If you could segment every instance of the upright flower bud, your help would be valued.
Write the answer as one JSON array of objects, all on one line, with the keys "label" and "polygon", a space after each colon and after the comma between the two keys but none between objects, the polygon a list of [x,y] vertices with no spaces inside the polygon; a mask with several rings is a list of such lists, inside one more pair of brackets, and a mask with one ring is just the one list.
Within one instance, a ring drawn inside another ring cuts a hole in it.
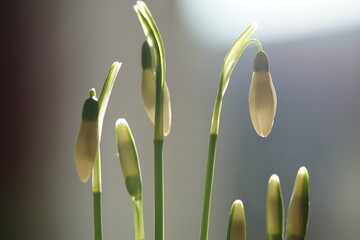
[{"label": "upright flower bud", "polygon": [[293,192],[290,201],[287,218],[286,235],[286,240],[301,240],[305,239],[307,227],[309,212],[309,191],[308,193],[309,178],[307,170],[305,167],[301,167],[298,172],[294,185]]},{"label": "upright flower bud", "polygon": [[98,101],[96,97],[95,89],[90,89],[90,96],[85,102],[83,106],[82,119],[77,137],[75,149],[75,161],[78,174],[82,182],[87,182],[91,174],[96,158],[98,151],[99,140],[98,125],[98,120],[99,108]]},{"label": "upright flower bud", "polygon": [[228,226],[227,235],[227,240],[245,240],[246,238],[246,226],[245,213],[243,204],[241,200],[236,200],[233,204],[231,208]]},{"label": "upright flower bud", "polygon": [[141,198],[142,190],[142,184],[140,168],[136,146],[129,126],[125,119],[118,119],[116,123],[116,136],[119,154],[120,162],[126,186],[128,192],[131,197],[136,199],[136,200]]},{"label": "upright flower bud", "polygon": [[274,173],[270,178],[268,183],[268,187],[266,201],[266,224],[267,240],[283,240],[283,227],[284,223],[283,218],[284,211],[283,206],[282,196],[279,177]]},{"label": "upright flower bud", "polygon": [[[156,89],[156,74],[154,71],[153,61],[151,53],[151,49],[147,41],[144,41],[142,48],[142,69],[143,67],[142,76],[142,83],[141,90],[142,98],[145,110],[153,125],[155,121],[155,111]],[[171,126],[171,111],[170,94],[166,82],[164,84],[163,107],[163,130],[165,137],[169,134]]]},{"label": "upright flower bud", "polygon": [[254,71],[252,76],[252,80],[249,92],[249,107],[251,119],[255,130],[259,136],[264,137],[268,136],[271,131],[273,125],[276,112],[277,100],[275,89],[272,80],[269,70],[269,64],[267,56],[264,51],[259,51],[256,55],[254,61],[253,67]]}]

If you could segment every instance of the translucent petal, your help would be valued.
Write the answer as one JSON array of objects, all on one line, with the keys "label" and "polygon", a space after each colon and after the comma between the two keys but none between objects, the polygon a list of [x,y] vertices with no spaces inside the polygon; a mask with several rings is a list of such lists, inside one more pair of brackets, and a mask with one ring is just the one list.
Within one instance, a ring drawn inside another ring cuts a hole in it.
[{"label": "translucent petal", "polygon": [[83,120],[81,123],[77,138],[75,149],[75,161],[78,174],[82,182],[87,182],[92,172],[98,151],[99,134],[98,133],[98,121],[89,121]]},{"label": "translucent petal", "polygon": [[271,131],[273,125],[276,112],[277,101],[276,92],[272,80],[271,76],[269,72],[253,72],[252,80],[249,92],[249,109],[252,122],[255,130],[259,136],[264,137],[268,136]]},{"label": "translucent petal", "polygon": [[[154,125],[155,117],[155,106],[156,90],[155,73],[149,68],[143,70],[142,75],[142,80],[141,93],[144,106],[146,112],[150,120]],[[165,81],[164,88],[163,111],[163,128],[164,134],[166,137],[169,133],[171,128],[171,110],[170,95],[168,87]]]}]

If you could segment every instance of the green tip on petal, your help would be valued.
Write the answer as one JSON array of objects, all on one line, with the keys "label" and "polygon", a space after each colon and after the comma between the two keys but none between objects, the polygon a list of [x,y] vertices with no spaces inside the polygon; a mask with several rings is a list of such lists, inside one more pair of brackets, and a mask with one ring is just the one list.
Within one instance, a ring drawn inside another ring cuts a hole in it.
[{"label": "green tip on petal", "polygon": [[245,240],[246,238],[246,226],[245,213],[243,204],[241,200],[236,200],[233,204],[231,208],[228,226],[227,239],[228,240]]},{"label": "green tip on petal", "polygon": [[267,238],[268,240],[273,239],[282,239],[283,233],[283,227],[284,223],[283,218],[284,212],[282,196],[281,190],[280,181],[279,177],[274,173],[270,178],[268,183],[268,187],[266,201],[266,222]]},{"label": "green tip on petal", "polygon": [[127,189],[131,197],[139,198],[141,195],[142,188],[140,168],[136,146],[129,125],[125,119],[118,119],[116,122],[116,136],[121,166]]},{"label": "green tip on petal", "polygon": [[287,220],[286,239],[290,239],[299,238],[304,239],[306,234],[307,227],[309,214],[309,178],[307,170],[305,167],[301,167],[298,172],[294,185],[293,192],[291,197],[288,211]]}]

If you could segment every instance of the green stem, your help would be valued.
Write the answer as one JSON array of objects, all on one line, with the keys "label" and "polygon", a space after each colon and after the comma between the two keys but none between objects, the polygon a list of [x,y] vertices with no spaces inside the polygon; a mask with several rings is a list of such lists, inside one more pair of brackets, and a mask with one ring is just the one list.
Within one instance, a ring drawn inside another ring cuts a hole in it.
[{"label": "green stem", "polygon": [[101,167],[100,146],[100,142],[102,130],[103,121],[107,106],[111,93],[117,74],[121,67],[121,63],[114,62],[110,68],[101,92],[99,99],[99,115],[98,119],[99,125],[99,141],[97,159],[96,157],[95,164],[92,174],[92,189],[93,193],[94,217],[94,228],[95,240],[102,240],[102,227],[101,204],[101,194],[102,190],[101,175]]},{"label": "green stem", "polygon": [[135,236],[135,240],[144,240],[145,238],[144,234],[144,230],[143,211],[142,200],[141,198],[139,199],[132,198],[132,201],[134,213],[134,222]]},{"label": "green stem", "polygon": [[94,230],[95,240],[102,240],[102,225],[101,204],[101,195],[102,191],[101,176],[101,164],[100,153],[100,149],[99,147],[98,152],[98,153],[93,171],[92,176],[92,182],[93,200],[94,220]]},{"label": "green stem", "polygon": [[101,209],[101,192],[93,192],[94,210],[94,228],[95,240],[102,240],[102,228]]},{"label": "green stem", "polygon": [[207,165],[206,178],[204,192],[203,205],[202,216],[202,220],[200,236],[200,240],[206,240],[208,236],[209,217],[210,213],[211,198],[212,190],[213,180],[215,161],[216,150],[217,134],[210,134],[209,148],[208,153],[208,160]]},{"label": "green stem", "polygon": [[164,238],[164,197],[163,174],[163,158],[162,154],[163,146],[163,139],[155,139],[154,142],[154,173],[155,201],[155,240],[163,240]]},{"label": "green stem", "polygon": [[164,205],[163,172],[163,158],[162,154],[163,150],[163,102],[164,88],[166,72],[166,64],[164,48],[160,34],[155,22],[149,10],[144,2],[138,1],[134,7],[143,28],[145,34],[151,41],[154,46],[153,59],[154,57],[156,76],[156,88],[155,111],[154,141],[154,178],[155,200],[155,240],[164,240]]},{"label": "green stem", "polygon": [[263,51],[262,44],[256,39],[249,39],[247,43],[247,44],[252,43],[253,43],[257,44],[258,48],[258,51]]}]

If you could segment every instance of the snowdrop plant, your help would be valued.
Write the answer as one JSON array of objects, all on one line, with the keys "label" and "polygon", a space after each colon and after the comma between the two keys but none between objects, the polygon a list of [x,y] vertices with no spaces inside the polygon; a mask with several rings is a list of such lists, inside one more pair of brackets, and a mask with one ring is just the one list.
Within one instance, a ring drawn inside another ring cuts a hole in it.
[{"label": "snowdrop plant", "polygon": [[[205,180],[201,223],[200,230],[200,240],[207,240],[210,217],[211,200],[216,154],[216,147],[219,130],[222,101],[229,83],[231,75],[239,59],[246,48],[251,43],[256,43],[258,50],[254,58],[252,79],[249,94],[249,110],[252,123],[256,133],[263,138],[270,134],[275,119],[277,100],[276,93],[270,73],[270,67],[268,57],[259,41],[250,37],[258,26],[252,23],[240,36],[230,49],[226,56],[221,70],[219,88],[216,96],[210,130],[210,136]],[[164,137],[170,133],[171,125],[171,112],[170,93],[166,83],[166,63],[164,47],[160,33],[150,11],[144,2],[138,1],[134,7],[145,35],[145,40],[142,46],[142,67],[141,94],[145,110],[150,120],[154,125],[154,194],[155,198],[154,215],[154,240],[164,240],[164,191],[163,168],[163,149]],[[121,64],[116,61],[111,67],[98,100],[95,89],[91,89],[83,107],[82,118],[75,148],[75,158],[76,166],[81,182],[87,182],[91,175],[94,207],[94,232],[95,240],[102,240],[101,197],[101,170],[100,147],[102,124],[107,106],[114,83]],[[275,174],[270,177],[266,201],[266,231],[268,240],[283,240],[285,235],[286,240],[305,240],[309,210],[308,175],[306,168],[301,167],[297,175],[288,210],[286,229],[286,235],[284,229],[284,212],[279,178]],[[134,213],[135,240],[145,240],[142,195],[142,180],[139,160],[136,145],[128,123],[124,118],[119,118],[115,125],[115,129],[119,155],[125,185],[133,205]],[[244,205],[241,200],[236,200],[231,207],[227,233],[227,240],[246,240],[246,222]]]},{"label": "snowdrop plant", "polygon": [[82,120],[76,142],[75,151],[75,161],[80,179],[83,182],[87,182],[91,174],[92,176],[92,182],[94,221],[94,232],[95,240],[102,240],[102,227],[101,204],[102,183],[101,180],[101,167],[100,144],[103,121],[114,83],[122,63],[114,62],[110,68],[104,84],[98,101],[97,102],[95,89],[91,89],[89,95],[91,96],[84,102]]}]

